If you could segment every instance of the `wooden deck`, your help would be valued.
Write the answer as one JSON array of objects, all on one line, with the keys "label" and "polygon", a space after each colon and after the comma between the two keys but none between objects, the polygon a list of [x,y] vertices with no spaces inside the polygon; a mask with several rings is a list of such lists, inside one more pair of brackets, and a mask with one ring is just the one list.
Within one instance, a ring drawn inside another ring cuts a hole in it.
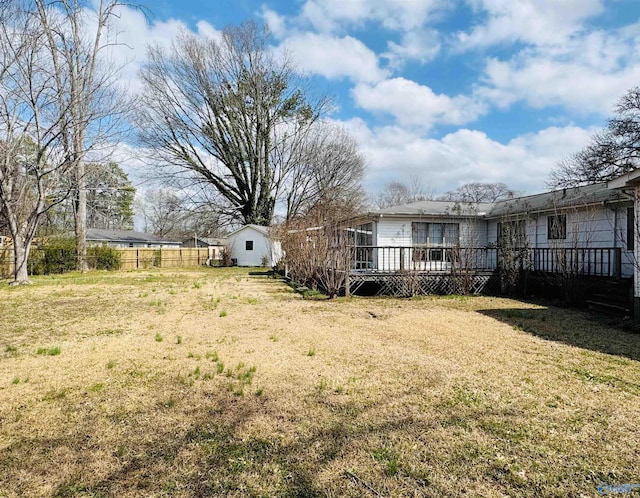
[{"label": "wooden deck", "polygon": [[[345,285],[345,294],[406,296],[436,294],[471,294],[498,293],[500,289],[500,270],[505,264],[497,248],[426,247],[422,246],[407,247],[369,246],[352,248],[351,266]],[[518,271],[571,276],[621,278],[621,248],[527,248],[514,250],[508,265]]]}]

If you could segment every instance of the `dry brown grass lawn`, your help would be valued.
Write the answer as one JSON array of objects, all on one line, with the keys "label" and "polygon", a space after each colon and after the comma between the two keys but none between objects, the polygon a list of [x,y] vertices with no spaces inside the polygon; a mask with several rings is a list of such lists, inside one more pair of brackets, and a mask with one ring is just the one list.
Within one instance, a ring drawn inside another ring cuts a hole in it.
[{"label": "dry brown grass lawn", "polygon": [[99,273],[38,278],[34,287],[0,288],[0,496],[377,496],[598,496],[598,484],[640,483],[640,336],[611,329],[580,313],[494,298],[348,299],[329,301],[304,299],[279,281],[240,270],[200,269],[196,270]]}]

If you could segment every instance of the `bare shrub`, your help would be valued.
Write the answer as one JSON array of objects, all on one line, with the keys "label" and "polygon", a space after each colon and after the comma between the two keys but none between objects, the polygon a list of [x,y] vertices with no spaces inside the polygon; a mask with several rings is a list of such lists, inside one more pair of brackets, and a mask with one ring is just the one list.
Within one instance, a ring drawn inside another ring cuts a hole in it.
[{"label": "bare shrub", "polygon": [[279,235],[285,255],[284,260],[288,274],[295,280],[314,290],[321,290],[327,293],[330,298],[337,296],[341,289],[345,287],[347,275],[350,268],[351,254],[350,236],[348,230],[338,222],[312,214],[281,226],[279,230]]},{"label": "bare shrub", "polygon": [[230,247],[226,246],[221,250],[220,256],[221,266],[225,267],[229,267],[232,266],[231,250]]}]

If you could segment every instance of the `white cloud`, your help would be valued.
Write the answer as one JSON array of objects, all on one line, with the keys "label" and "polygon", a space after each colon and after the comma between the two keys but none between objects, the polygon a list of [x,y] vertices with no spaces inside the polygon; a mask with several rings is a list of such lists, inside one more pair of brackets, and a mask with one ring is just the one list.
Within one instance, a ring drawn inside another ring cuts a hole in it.
[{"label": "white cloud", "polygon": [[391,67],[396,68],[401,68],[406,62],[413,61],[424,63],[431,61],[439,54],[441,47],[439,39],[439,34],[436,30],[426,29],[406,32],[402,36],[400,43],[392,41],[388,41],[388,51],[381,56],[388,59]]},{"label": "white cloud", "polygon": [[360,41],[349,36],[339,38],[329,35],[309,33],[290,36],[282,43],[289,50],[298,69],[323,76],[329,79],[338,79],[347,77],[355,81],[375,82],[387,76],[387,72],[380,68],[376,54]]},{"label": "white cloud", "polygon": [[527,194],[547,191],[546,182],[553,167],[563,158],[585,146],[588,142],[592,131],[573,126],[548,128],[533,134],[522,135],[505,144],[493,140],[481,131],[462,129],[438,139],[429,138],[395,127],[389,127],[372,130],[361,119],[353,119],[342,124],[356,137],[367,160],[368,168],[365,187],[371,192],[378,192],[390,181],[407,181],[413,176],[418,177],[423,185],[440,194],[469,182],[504,182],[512,188]]},{"label": "white cloud", "polygon": [[[146,50],[149,45],[158,44],[168,48],[176,35],[183,30],[188,31],[186,24],[179,20],[173,19],[148,23],[142,11],[125,6],[117,9],[117,20],[109,31],[109,41],[114,44],[110,47],[110,56],[116,65],[122,67],[120,79],[124,86],[134,93],[141,88],[137,73],[146,58]],[[217,39],[221,36],[221,33],[205,21],[199,21],[196,25],[198,34],[202,36]]]},{"label": "white cloud", "polygon": [[416,127],[426,130],[438,123],[453,125],[459,125],[473,121],[485,111],[484,106],[468,97],[464,96],[449,97],[443,94],[435,94],[431,88],[403,78],[394,78],[382,81],[376,84],[358,84],[352,91],[356,104],[362,108],[374,112],[382,112],[392,115],[400,125]]},{"label": "white cloud", "polygon": [[267,25],[272,33],[276,38],[281,38],[285,36],[287,29],[286,22],[286,18],[280,15],[276,12],[263,5],[262,10],[259,14]]},{"label": "white cloud", "polygon": [[411,30],[423,25],[431,14],[436,10],[448,6],[449,2],[444,0],[307,0],[302,8],[301,17],[309,22],[316,29],[320,31],[333,31],[343,26],[362,26],[369,21],[379,22],[388,29],[399,30]]},{"label": "white cloud", "polygon": [[604,10],[604,0],[467,0],[478,16],[481,12],[487,15],[486,22],[476,26],[469,32],[460,32],[457,37],[461,48],[483,47],[506,42],[520,42],[538,45],[559,44],[583,28],[583,23],[588,19],[601,14]]},{"label": "white cloud", "polygon": [[580,114],[594,113],[609,114],[614,101],[628,89],[637,85],[640,80],[640,31],[628,29],[621,31],[604,32],[598,31],[576,38],[559,47],[533,48],[523,51],[507,61],[491,58],[487,59],[484,74],[476,93],[477,97],[503,107],[518,101],[524,101],[533,108],[560,106]]}]

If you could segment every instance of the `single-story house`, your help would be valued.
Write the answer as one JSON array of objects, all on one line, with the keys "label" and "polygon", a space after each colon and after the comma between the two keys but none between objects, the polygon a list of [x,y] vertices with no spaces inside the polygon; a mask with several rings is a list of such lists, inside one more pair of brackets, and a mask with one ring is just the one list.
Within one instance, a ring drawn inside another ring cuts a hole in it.
[{"label": "single-story house", "polygon": [[228,241],[228,245],[233,263],[239,266],[270,267],[275,265],[282,258],[282,251],[280,242],[272,239],[269,233],[268,227],[251,224],[247,224],[227,236]]},{"label": "single-story house", "polygon": [[[640,169],[610,182],[564,189],[490,203],[471,204],[456,202],[424,201],[368,212],[347,222],[352,258],[345,292],[361,292],[400,294],[420,293],[477,292],[500,285],[521,270],[528,270],[542,282],[566,282],[575,278],[590,278],[579,285],[589,287],[588,305],[627,313],[630,307],[629,292],[634,284],[634,315],[640,320],[640,237],[638,227],[640,204],[633,199],[640,199]],[[496,281],[498,274],[505,278]]]},{"label": "single-story house", "polygon": [[228,243],[228,239],[223,237],[215,238],[195,236],[187,239],[183,240],[182,247],[188,247],[192,248],[196,247],[200,248],[211,247],[217,247],[224,248]]},{"label": "single-story house", "polygon": [[352,239],[356,248],[353,269],[385,271],[413,270],[424,271],[450,271],[457,260],[459,264],[462,250],[473,259],[475,266],[484,269],[495,269],[498,264],[497,247],[504,247],[507,236],[514,249],[527,248],[531,253],[529,263],[535,270],[558,270],[557,250],[576,249],[575,258],[561,263],[579,265],[586,274],[613,275],[617,271],[622,276],[631,277],[634,273],[634,236],[633,197],[622,190],[603,183],[555,191],[492,203],[467,204],[458,202],[422,201],[370,212],[351,222]]},{"label": "single-story house", "polygon": [[182,243],[168,238],[142,232],[119,230],[93,229],[88,229],[86,238],[88,245],[100,245],[105,244],[112,247],[123,248],[177,248],[181,247]]},{"label": "single-story house", "polygon": [[227,238],[220,237],[218,238],[214,238],[194,236],[183,241],[182,247],[195,248],[208,248],[209,252],[209,260],[218,260],[222,259],[222,254],[229,242]]}]

